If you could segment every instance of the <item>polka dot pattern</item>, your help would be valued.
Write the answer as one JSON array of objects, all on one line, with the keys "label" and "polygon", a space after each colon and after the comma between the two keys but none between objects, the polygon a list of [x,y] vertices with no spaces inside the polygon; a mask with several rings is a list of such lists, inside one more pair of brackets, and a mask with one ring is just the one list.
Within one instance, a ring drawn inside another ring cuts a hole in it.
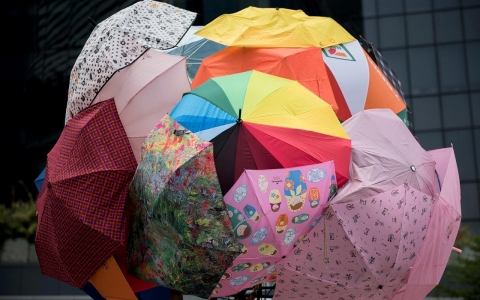
[{"label": "polka dot pattern", "polygon": [[81,111],[90,106],[100,90],[117,71],[131,64],[150,48],[154,48],[163,50],[173,48],[181,39],[190,27],[198,14],[171,5],[166,3],[148,0],[144,0],[136,3],[116,13],[97,25],[86,42],[71,71],[65,122]]}]

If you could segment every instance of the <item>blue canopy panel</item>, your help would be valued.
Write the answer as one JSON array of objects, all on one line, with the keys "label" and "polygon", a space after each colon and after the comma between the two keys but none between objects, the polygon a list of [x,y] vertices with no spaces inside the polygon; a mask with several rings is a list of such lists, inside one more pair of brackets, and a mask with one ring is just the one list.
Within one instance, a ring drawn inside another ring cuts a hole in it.
[{"label": "blue canopy panel", "polygon": [[174,108],[170,114],[170,117],[192,132],[198,135],[202,138],[209,141],[216,136],[227,129],[236,124],[237,119],[208,101],[196,95],[190,94],[186,94]]}]

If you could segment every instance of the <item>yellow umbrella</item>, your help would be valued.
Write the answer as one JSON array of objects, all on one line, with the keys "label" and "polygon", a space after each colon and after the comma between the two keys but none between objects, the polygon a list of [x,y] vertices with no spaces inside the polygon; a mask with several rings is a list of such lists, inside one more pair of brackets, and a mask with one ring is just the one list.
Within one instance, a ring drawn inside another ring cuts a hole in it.
[{"label": "yellow umbrella", "polygon": [[299,10],[267,8],[259,8],[250,6],[238,12],[231,14],[224,14],[215,19],[196,32],[196,34],[218,43],[230,46],[265,48],[272,47],[326,47],[357,40],[334,20],[328,17],[308,16],[303,11]]}]

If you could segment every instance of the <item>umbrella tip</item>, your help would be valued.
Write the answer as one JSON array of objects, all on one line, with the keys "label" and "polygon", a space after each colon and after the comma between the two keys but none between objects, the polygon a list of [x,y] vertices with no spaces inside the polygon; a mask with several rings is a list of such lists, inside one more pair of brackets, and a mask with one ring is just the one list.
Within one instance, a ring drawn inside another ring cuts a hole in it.
[{"label": "umbrella tip", "polygon": [[279,7],[276,7],[276,10],[279,10]]},{"label": "umbrella tip", "polygon": [[90,17],[88,17],[88,19],[90,22],[91,23],[95,26],[99,25]]}]

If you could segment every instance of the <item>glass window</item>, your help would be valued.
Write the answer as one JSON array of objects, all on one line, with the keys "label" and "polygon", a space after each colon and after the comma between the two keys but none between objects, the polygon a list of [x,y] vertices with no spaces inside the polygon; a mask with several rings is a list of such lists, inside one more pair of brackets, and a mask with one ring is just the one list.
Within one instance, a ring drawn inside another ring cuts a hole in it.
[{"label": "glass window", "polygon": [[471,126],[470,107],[469,102],[469,98],[467,94],[461,94],[457,95],[441,96],[442,104],[442,111],[443,123],[445,128],[455,128],[462,127]]},{"label": "glass window", "polygon": [[416,12],[427,11],[431,10],[432,7],[431,0],[405,0],[406,11],[409,12]]},{"label": "glass window", "polygon": [[402,1],[378,1],[378,9],[379,15],[394,14],[403,13],[403,5]]},{"label": "glass window", "polygon": [[441,130],[441,115],[439,101],[438,97],[423,97],[421,98],[413,98],[411,102],[412,102],[412,109],[413,127],[415,131],[420,130]]},{"label": "glass window", "polygon": [[476,39],[480,39],[480,8],[476,8],[472,9],[467,9],[463,10],[463,17],[464,27],[465,39],[467,40]]},{"label": "glass window", "polygon": [[363,17],[371,17],[376,16],[375,5],[375,0],[362,0],[362,11]]},{"label": "glass window", "polygon": [[379,18],[379,33],[380,31],[379,39],[380,43],[380,48],[393,47],[405,47],[405,34],[404,17],[389,17],[387,18]]},{"label": "glass window", "polygon": [[364,36],[366,40],[375,45],[379,44],[378,43],[377,32],[377,25],[376,19],[366,19],[368,20],[364,20],[363,24],[364,26],[363,31],[364,29]]},{"label": "glass window", "polygon": [[419,14],[411,15],[407,16],[407,24],[408,32],[407,30],[408,41],[409,45],[418,45],[433,44],[434,40],[433,23],[432,16],[431,12],[426,14]]},{"label": "glass window", "polygon": [[[461,201],[462,219],[474,219],[480,217],[480,213],[478,193],[478,188],[476,183],[461,183]],[[455,154],[457,158],[457,154],[455,153]]]},{"label": "glass window", "polygon": [[475,141],[476,159],[477,172],[480,171],[480,129],[475,129],[474,131],[473,129]]},{"label": "glass window", "polygon": [[400,80],[403,91],[405,95],[409,89],[407,63],[406,52],[405,48],[400,50],[389,50],[381,51],[382,55],[387,62],[389,66],[394,72],[399,80]]},{"label": "glass window", "polygon": [[[443,144],[442,132],[430,132],[428,133],[416,133],[413,135],[418,138],[419,142],[424,149],[427,150],[431,150],[440,148],[444,147]],[[415,124],[412,125],[415,127]]]},{"label": "glass window", "polygon": [[460,6],[460,0],[433,0],[433,3],[434,9],[455,8]]},{"label": "glass window", "polygon": [[461,0],[462,7],[474,6],[478,6],[478,0]]},{"label": "glass window", "polygon": [[467,75],[465,63],[464,50],[463,44],[456,44],[450,45],[438,46],[438,54],[439,60],[438,64],[439,68],[441,89],[442,92],[465,91],[468,87],[467,82]]},{"label": "glass window", "polygon": [[[472,115],[474,116],[473,121],[473,125],[476,126],[480,126],[480,118],[477,116],[480,116],[480,93],[474,93],[470,94],[470,95],[472,111]],[[478,156],[479,161],[480,160],[480,156]]]},{"label": "glass window", "polygon": [[461,180],[476,180],[476,170],[474,150],[473,139],[473,134],[472,130],[456,130],[452,131],[445,131],[445,144],[448,145],[453,144],[454,149],[460,176]]},{"label": "glass window", "polygon": [[480,89],[480,71],[479,73],[480,67],[480,41],[475,43],[466,43],[467,61],[467,65],[470,89]]},{"label": "glass window", "polygon": [[410,80],[411,94],[414,95],[429,94],[438,92],[437,71],[435,56],[435,52],[433,47],[422,47],[420,48],[413,48],[409,49],[409,64]]},{"label": "glass window", "polygon": [[437,42],[447,42],[460,41],[462,40],[462,36],[461,17],[460,10],[454,10],[456,11],[436,12],[435,15],[435,20],[436,36]]}]

